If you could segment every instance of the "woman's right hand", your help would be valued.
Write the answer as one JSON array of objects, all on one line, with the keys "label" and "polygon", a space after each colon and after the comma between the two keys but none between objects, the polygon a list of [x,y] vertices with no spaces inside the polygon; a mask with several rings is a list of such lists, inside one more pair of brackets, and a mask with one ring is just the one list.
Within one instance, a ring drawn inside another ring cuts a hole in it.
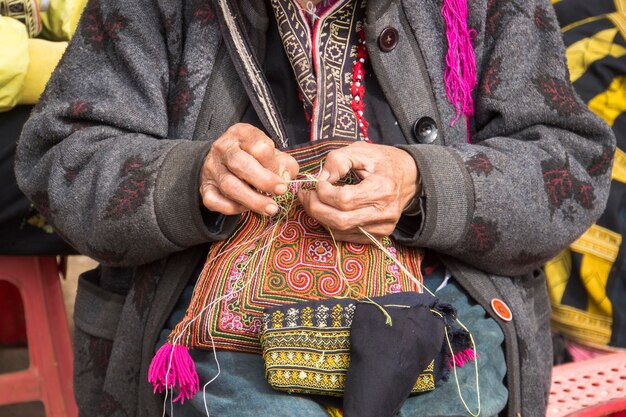
[{"label": "woman's right hand", "polygon": [[263,215],[275,215],[279,209],[273,199],[264,193],[282,195],[288,190],[288,181],[296,177],[300,167],[293,157],[275,148],[274,142],[259,129],[249,124],[239,123],[232,126],[220,137],[215,141],[205,158],[201,172],[200,183],[200,193],[204,206],[209,210],[227,215],[238,214],[250,210]]}]

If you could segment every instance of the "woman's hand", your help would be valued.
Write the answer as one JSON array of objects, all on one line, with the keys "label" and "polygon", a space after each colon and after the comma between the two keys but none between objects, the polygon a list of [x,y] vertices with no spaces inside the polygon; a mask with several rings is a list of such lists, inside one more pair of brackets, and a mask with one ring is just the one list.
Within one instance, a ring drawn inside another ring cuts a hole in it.
[{"label": "woman's hand", "polygon": [[[333,151],[328,155],[315,190],[302,190],[298,195],[307,213],[329,229],[337,240],[359,243],[372,243],[360,230],[359,226],[376,237],[388,236],[392,233],[404,209],[416,194],[420,193],[418,178],[419,174],[414,160],[407,152],[391,146],[370,144],[365,142],[357,142],[346,147]],[[347,174],[351,169],[363,180],[355,185],[332,185]]]},{"label": "woman's hand", "polygon": [[288,190],[287,181],[296,177],[300,167],[293,157],[276,149],[272,140],[260,130],[249,124],[240,123],[232,126],[213,144],[210,151],[205,158],[200,177],[200,192],[203,204],[209,210],[227,215],[237,214],[250,210],[263,215],[275,215],[279,208],[272,198],[259,192],[282,195]]}]

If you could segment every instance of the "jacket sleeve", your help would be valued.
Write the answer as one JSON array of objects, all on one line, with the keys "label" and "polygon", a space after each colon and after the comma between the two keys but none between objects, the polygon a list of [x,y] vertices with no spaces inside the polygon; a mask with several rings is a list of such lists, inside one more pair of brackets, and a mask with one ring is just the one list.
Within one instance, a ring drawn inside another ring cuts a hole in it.
[{"label": "jacket sleeve", "polygon": [[198,184],[200,168],[209,147],[208,143],[168,137],[168,96],[170,65],[162,14],[155,1],[147,0],[127,2],[93,0],[87,5],[77,31],[23,132],[17,151],[16,174],[20,187],[61,235],[81,252],[107,265],[123,266],[144,264],[194,245],[221,238],[223,222],[205,223],[202,215]]},{"label": "jacket sleeve", "polygon": [[415,159],[421,174],[426,200],[424,225],[414,236],[396,232],[399,242],[432,249],[455,257],[486,271],[503,275],[520,275],[540,266],[583,233],[602,214],[608,195],[614,138],[607,126],[587,110],[570,85],[564,57],[564,47],[552,7],[544,0],[524,0],[508,1],[490,0],[484,28],[482,54],[476,58],[479,63],[478,82],[475,92],[475,115],[472,121],[471,142],[447,146],[416,145],[404,147]]}]

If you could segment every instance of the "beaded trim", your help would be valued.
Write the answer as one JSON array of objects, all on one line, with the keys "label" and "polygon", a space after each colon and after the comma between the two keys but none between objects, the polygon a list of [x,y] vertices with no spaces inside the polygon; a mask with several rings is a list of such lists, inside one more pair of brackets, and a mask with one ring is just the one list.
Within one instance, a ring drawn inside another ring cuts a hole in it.
[{"label": "beaded trim", "polygon": [[357,59],[354,63],[351,89],[352,97],[351,106],[354,112],[360,130],[362,134],[362,140],[372,143],[368,135],[368,123],[364,115],[364,97],[365,89],[364,85],[365,65],[368,55],[363,24],[358,33]]}]

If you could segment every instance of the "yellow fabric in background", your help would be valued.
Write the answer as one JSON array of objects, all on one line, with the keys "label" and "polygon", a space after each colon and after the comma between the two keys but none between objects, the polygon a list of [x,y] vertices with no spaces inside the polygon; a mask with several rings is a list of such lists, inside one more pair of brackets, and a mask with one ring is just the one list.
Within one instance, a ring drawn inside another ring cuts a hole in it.
[{"label": "yellow fabric in background", "polygon": [[28,35],[26,27],[16,19],[0,16],[0,61],[0,112],[9,110],[16,105],[18,100],[20,91],[22,90],[29,62],[28,45]]},{"label": "yellow fabric in background", "polygon": [[29,39],[26,27],[16,19],[0,16],[0,112],[8,111],[18,104],[36,104],[49,79],[65,50],[69,41],[75,30],[82,12],[87,0],[50,0],[49,9],[41,14],[43,30],[38,38]]},{"label": "yellow fabric in background", "polygon": [[616,118],[626,111],[626,75],[615,77],[606,91],[596,96],[589,101],[588,105],[591,111],[603,119],[609,126],[613,126]]},{"label": "yellow fabric in background", "polygon": [[612,173],[612,179],[626,184],[626,153],[621,150],[617,148],[615,153],[615,157],[614,162]]},{"label": "yellow fabric in background", "polygon": [[609,56],[619,58],[626,55],[626,48],[618,44],[613,43],[614,38],[620,31],[616,28],[612,28],[601,31],[590,37],[582,39],[574,43],[567,48],[566,53],[567,61],[570,73],[571,82],[574,82],[584,74],[589,67],[596,61]]},{"label": "yellow fabric in background", "polygon": [[[567,249],[545,265],[545,271],[548,278],[548,291],[552,306],[552,323],[554,328],[564,332],[580,342],[596,345],[608,345],[611,334],[611,327],[612,305],[606,294],[606,286],[611,268],[617,256],[622,239],[619,234],[598,225],[594,225]],[[582,255],[582,261],[579,273],[587,295],[587,304],[585,312],[561,303],[571,272],[572,264],[572,252],[576,252]]]},{"label": "yellow fabric in background", "polygon": [[[552,323],[553,327],[579,342],[594,346],[607,346],[611,338],[612,314],[612,305],[606,294],[606,286],[611,269],[616,259],[623,238],[620,234],[608,229],[594,224],[577,240],[564,251],[545,265],[545,272],[548,279],[548,291],[552,307]],[[583,285],[587,294],[587,304],[585,312],[561,303],[572,268],[572,251],[582,255],[582,261],[579,273]],[[626,184],[626,154],[617,147],[612,173],[613,181],[619,181]]]},{"label": "yellow fabric in background", "polygon": [[325,406],[325,408],[328,413],[330,417],[342,417],[342,412],[340,409],[330,406]]},{"label": "yellow fabric in background", "polygon": [[63,54],[67,46],[68,42],[53,42],[41,39],[30,39],[28,43],[29,59],[28,69],[26,73],[23,88],[19,97],[18,104],[36,104],[46,85],[51,75]]},{"label": "yellow fabric in background", "polygon": [[587,312],[594,314],[599,314],[608,316],[612,316],[612,309],[611,302],[606,295],[606,286],[611,268],[617,257],[622,239],[621,235],[598,225],[594,225],[569,247],[573,250],[583,255],[582,261],[579,273],[583,284],[587,291],[588,297]]},{"label": "yellow fabric in background", "polygon": [[41,13],[41,19],[43,28],[40,37],[54,41],[69,41],[74,33],[83,9],[85,7],[87,0],[51,0],[49,9],[45,12]]}]

